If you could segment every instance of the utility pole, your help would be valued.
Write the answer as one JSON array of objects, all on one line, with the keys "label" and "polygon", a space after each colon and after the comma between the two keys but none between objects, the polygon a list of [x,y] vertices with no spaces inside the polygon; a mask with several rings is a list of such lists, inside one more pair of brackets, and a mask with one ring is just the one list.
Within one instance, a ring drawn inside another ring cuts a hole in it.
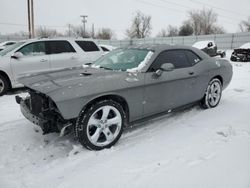
[{"label": "utility pole", "polygon": [[31,16],[32,20],[31,24],[32,32],[32,38],[36,37],[35,36],[35,32],[34,23],[34,11],[33,0],[31,0]]},{"label": "utility pole", "polygon": [[92,28],[91,37],[94,38],[95,38],[95,27],[93,22],[92,24]]},{"label": "utility pole", "polygon": [[28,16],[28,26],[29,38],[31,38],[31,22],[30,9],[30,0],[27,0]]},{"label": "utility pole", "polygon": [[71,24],[68,24],[68,34],[70,38],[71,36]]},{"label": "utility pole", "polygon": [[85,15],[81,15],[80,17],[82,18],[83,27],[84,37],[86,37],[86,32],[85,25],[87,22],[87,17],[89,16]]},{"label": "utility pole", "polygon": [[34,15],[33,4],[33,0],[27,0],[28,16],[28,24],[29,38],[33,38],[35,37],[34,22]]}]

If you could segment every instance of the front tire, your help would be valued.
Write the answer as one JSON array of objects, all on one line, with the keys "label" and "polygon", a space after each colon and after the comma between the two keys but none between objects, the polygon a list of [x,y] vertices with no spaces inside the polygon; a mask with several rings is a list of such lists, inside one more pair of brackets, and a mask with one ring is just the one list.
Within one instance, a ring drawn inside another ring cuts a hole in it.
[{"label": "front tire", "polygon": [[8,90],[9,92],[10,86],[9,81],[8,80],[5,76],[1,75],[0,76],[0,96],[4,95]]},{"label": "front tire", "polygon": [[88,149],[93,150],[101,150],[105,148],[109,148],[117,142],[121,136],[126,119],[126,115],[121,105],[113,100],[104,100],[95,103],[89,108],[82,111],[79,116],[77,120],[75,129],[77,138],[82,145]]},{"label": "front tire", "polygon": [[202,100],[201,101],[201,107],[205,109],[212,108],[216,107],[219,103],[221,98],[222,92],[222,84],[220,80],[216,78],[215,78],[210,81],[206,90],[206,92]]}]

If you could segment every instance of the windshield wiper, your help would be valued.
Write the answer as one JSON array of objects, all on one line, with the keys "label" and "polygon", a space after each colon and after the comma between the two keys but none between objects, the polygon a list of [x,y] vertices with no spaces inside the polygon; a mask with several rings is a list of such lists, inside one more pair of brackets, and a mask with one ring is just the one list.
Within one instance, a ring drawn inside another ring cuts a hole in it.
[{"label": "windshield wiper", "polygon": [[104,67],[100,66],[100,68],[102,68],[106,70],[114,70],[112,68]]},{"label": "windshield wiper", "polygon": [[84,65],[90,65],[94,63],[91,62],[87,62],[89,63],[85,63]]}]

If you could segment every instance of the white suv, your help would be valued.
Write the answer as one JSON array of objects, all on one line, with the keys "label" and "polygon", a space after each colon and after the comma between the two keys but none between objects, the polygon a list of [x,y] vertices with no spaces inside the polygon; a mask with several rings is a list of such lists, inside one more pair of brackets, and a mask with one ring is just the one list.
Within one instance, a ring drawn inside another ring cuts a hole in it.
[{"label": "white suv", "polygon": [[11,45],[15,44],[17,42],[13,41],[7,41],[0,43],[0,51],[10,46]]},{"label": "white suv", "polygon": [[64,38],[60,39],[35,39],[19,42],[1,51],[0,52],[0,96],[7,92],[9,89],[14,88],[21,87],[23,86],[16,81],[20,75],[39,72],[73,67],[92,62],[99,58],[103,53],[102,49],[91,39],[67,39]]}]

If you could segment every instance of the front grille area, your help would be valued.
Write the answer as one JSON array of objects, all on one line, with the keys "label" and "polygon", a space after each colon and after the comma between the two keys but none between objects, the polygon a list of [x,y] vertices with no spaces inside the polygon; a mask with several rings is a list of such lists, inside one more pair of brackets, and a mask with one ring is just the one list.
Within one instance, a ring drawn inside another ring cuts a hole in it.
[{"label": "front grille area", "polygon": [[43,115],[44,112],[50,110],[50,103],[52,103],[50,99],[46,95],[30,90],[29,92],[30,96],[26,101],[26,105],[29,107],[31,112],[35,115],[39,116]]},{"label": "front grille area", "polygon": [[[53,132],[59,132],[64,126],[69,124],[70,123],[74,122],[74,120],[65,120],[61,115],[52,99],[46,95],[34,90],[30,89],[29,90],[29,96],[24,100],[25,106],[29,112],[26,118],[33,122],[34,123],[39,125],[42,129],[44,134],[50,133]],[[33,121],[36,116],[35,122]]]}]

